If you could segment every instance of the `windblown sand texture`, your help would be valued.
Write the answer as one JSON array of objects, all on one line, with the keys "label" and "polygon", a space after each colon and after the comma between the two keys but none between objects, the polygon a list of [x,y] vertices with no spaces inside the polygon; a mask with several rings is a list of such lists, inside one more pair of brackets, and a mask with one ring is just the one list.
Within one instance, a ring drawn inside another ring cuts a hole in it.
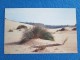
[{"label": "windblown sand texture", "polygon": [[[6,45],[6,43],[8,43],[17,42],[21,40],[24,30],[25,29],[21,29],[21,31],[17,30],[16,28],[20,25],[24,25],[28,27],[28,29],[30,29],[34,27],[31,25],[18,22],[13,21],[6,19],[5,22],[5,33],[4,48],[4,53],[7,54],[26,54],[33,53],[31,54],[36,53],[77,53],[77,35],[76,30],[74,31],[72,31],[73,26],[72,28],[70,27],[66,27],[64,28],[68,30],[66,31],[56,31],[62,28],[52,29],[47,29],[47,31],[49,31],[53,36],[55,40],[56,41],[44,40],[39,38],[37,39],[32,39],[24,44],[20,45],[12,44],[14,45]],[[68,40],[65,42],[66,43],[60,46],[52,46],[41,49],[38,49],[31,46],[34,46],[44,45],[53,44],[57,44],[55,43],[62,44],[63,43],[66,38]],[[14,32],[9,32],[10,29],[14,30],[12,31]]]}]

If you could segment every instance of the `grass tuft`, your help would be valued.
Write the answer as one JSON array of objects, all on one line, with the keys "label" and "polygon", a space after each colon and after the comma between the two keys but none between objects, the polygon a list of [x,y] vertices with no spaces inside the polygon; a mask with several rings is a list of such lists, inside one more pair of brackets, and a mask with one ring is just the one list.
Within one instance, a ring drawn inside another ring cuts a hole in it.
[{"label": "grass tuft", "polygon": [[36,26],[37,27],[35,27],[32,29],[28,31],[25,31],[22,38],[20,42],[20,44],[22,44],[30,40],[35,38],[39,38],[47,40],[51,40],[54,41],[54,37],[52,36],[50,32],[46,31],[46,29]]}]

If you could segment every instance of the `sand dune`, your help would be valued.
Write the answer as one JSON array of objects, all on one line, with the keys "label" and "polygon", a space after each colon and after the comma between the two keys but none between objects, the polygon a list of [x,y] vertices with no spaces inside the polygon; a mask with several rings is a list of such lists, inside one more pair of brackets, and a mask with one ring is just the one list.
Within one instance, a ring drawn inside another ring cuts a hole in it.
[{"label": "sand dune", "polygon": [[[30,25],[21,23],[13,21],[11,21],[7,19],[5,21],[5,33],[4,48],[4,53],[7,54],[21,54],[25,53],[23,54],[34,53],[77,53],[77,36],[76,31],[72,31],[71,29],[73,28],[66,27],[66,29],[70,30],[68,31],[61,31],[55,32],[61,28],[57,29],[47,29],[53,36],[55,40],[56,41],[44,40],[39,38],[37,39],[33,39],[26,43],[22,45],[14,45],[16,44],[12,45],[5,45],[6,43],[19,42],[21,40],[24,30],[18,31],[20,30],[16,30],[16,28],[20,25],[24,25],[28,27],[28,29],[32,28],[34,26]],[[47,47],[44,49],[36,51],[38,52],[32,52],[36,49],[38,48],[34,48],[31,46],[43,45],[54,44],[59,43],[57,44],[62,44],[63,43],[66,38],[67,40],[64,45],[59,46],[55,46]],[[10,28],[11,30],[12,28],[13,32],[8,32]]]}]

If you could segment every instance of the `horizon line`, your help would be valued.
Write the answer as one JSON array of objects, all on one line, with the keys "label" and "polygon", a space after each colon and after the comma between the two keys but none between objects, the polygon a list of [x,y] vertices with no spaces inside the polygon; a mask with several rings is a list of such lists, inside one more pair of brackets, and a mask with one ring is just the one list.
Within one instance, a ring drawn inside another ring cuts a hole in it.
[{"label": "horizon line", "polygon": [[[22,22],[20,21],[16,21],[11,19],[5,18],[6,19],[10,21],[12,21],[22,23],[26,24],[27,23],[38,23],[36,22],[29,22],[25,21],[27,22],[22,21]],[[50,24],[39,23],[40,24],[48,25]],[[55,25],[58,26],[65,26],[63,25]],[[70,26],[72,25],[66,24],[64,25],[68,25]],[[75,24],[77,23],[73,24],[73,25],[77,25]],[[51,26],[53,26],[52,24]]]}]

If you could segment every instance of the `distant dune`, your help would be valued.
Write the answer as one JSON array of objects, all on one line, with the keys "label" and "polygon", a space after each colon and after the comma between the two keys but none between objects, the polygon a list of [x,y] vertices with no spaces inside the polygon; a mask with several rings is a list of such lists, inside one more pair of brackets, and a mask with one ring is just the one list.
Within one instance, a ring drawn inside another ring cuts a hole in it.
[{"label": "distant dune", "polygon": [[[76,30],[72,31],[73,30],[71,29],[75,27],[67,27],[64,28],[68,30],[62,31],[58,31],[62,28],[53,29],[49,29],[48,27],[47,31],[51,33],[53,36],[55,40],[56,41],[44,40],[39,38],[37,39],[33,39],[28,42],[24,43],[26,44],[20,45],[15,45],[17,44],[11,45],[6,45],[6,43],[20,42],[19,41],[21,40],[24,30],[23,28],[21,31],[20,31],[16,29],[19,25],[24,25],[28,27],[28,29],[34,28],[33,27],[33,25],[26,24],[18,22],[13,21],[6,19],[5,20],[5,33],[4,48],[4,53],[7,54],[21,54],[25,53],[23,54],[36,53],[77,53],[77,37]],[[61,44],[66,40],[65,44],[58,46],[54,46],[46,47],[42,49],[38,49],[33,47],[34,46],[39,46],[53,44]],[[10,29],[14,31],[10,32],[9,31]]]}]

